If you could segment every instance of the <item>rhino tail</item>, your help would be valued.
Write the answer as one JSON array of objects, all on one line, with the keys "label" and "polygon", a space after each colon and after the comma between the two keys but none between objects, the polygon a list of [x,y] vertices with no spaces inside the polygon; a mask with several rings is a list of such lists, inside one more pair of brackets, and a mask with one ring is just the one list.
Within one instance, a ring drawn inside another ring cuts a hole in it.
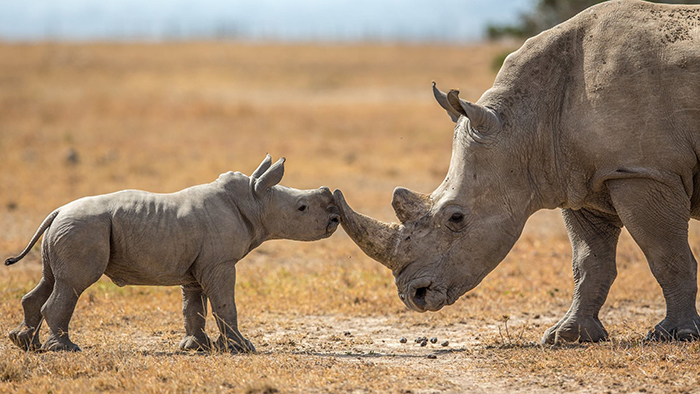
[{"label": "rhino tail", "polygon": [[57,209],[47,216],[41,224],[27,246],[18,256],[9,258],[5,260],[5,265],[8,266],[13,264],[17,262],[26,256],[41,236],[52,223],[60,211]]}]

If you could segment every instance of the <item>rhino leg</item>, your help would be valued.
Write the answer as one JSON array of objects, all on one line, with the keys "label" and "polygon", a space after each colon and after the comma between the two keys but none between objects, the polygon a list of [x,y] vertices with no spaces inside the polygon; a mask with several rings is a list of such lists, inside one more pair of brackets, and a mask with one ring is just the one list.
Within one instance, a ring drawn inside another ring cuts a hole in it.
[{"label": "rhino leg", "polygon": [[576,341],[595,342],[607,339],[608,335],[598,317],[599,312],[606,299],[610,288],[617,274],[615,257],[616,247],[620,232],[621,224],[617,218],[604,215],[585,210],[578,210],[564,209],[562,213],[571,242],[573,255],[572,263],[575,286],[571,307],[564,317],[555,325],[547,330],[543,336],[542,343],[554,344],[563,341],[571,342]]},{"label": "rhino leg", "polygon": [[690,201],[679,179],[662,183],[646,179],[608,181],[613,203],[622,221],[635,241],[639,245],[646,257],[652,272],[662,289],[666,304],[666,317],[647,334],[647,340],[692,340],[700,338],[700,319],[696,309],[697,279],[697,264],[688,243],[688,222],[690,218]]},{"label": "rhino leg", "polygon": [[57,280],[54,286],[54,289],[49,298],[42,308],[42,313],[51,333],[41,349],[53,351],[82,351],[79,347],[70,340],[68,331],[68,327],[73,313],[79,297],[87,286],[76,287],[64,280]]},{"label": "rhino leg", "polygon": [[30,351],[39,350],[42,345],[39,338],[39,330],[42,322],[41,307],[49,297],[53,289],[54,281],[51,272],[45,269],[45,275],[36,287],[22,298],[22,305],[24,313],[24,320],[18,327],[9,333],[9,337],[15,345],[26,351]]},{"label": "rhino leg", "polygon": [[236,277],[235,262],[228,262],[220,264],[213,269],[207,271],[205,275],[201,278],[201,283],[205,292],[209,297],[213,314],[220,332],[220,335],[216,342],[213,346],[217,349],[234,353],[239,353],[254,352],[255,349],[251,342],[242,336],[238,329],[237,322],[237,312],[235,302],[235,281]]},{"label": "rhino leg", "polygon": [[199,284],[181,285],[183,300],[183,311],[184,323],[186,334],[179,345],[181,350],[207,350],[211,348],[211,342],[205,332],[205,326],[207,310],[207,298]]},{"label": "rhino leg", "polygon": [[41,308],[41,312],[49,328],[50,335],[42,347],[43,350],[60,351],[81,351],[79,347],[69,339],[69,324],[80,294],[100,278],[108,265],[110,253],[109,246],[109,236],[110,226],[99,222],[95,225],[75,226],[71,228],[71,234],[56,241],[53,231],[48,234],[49,239],[46,243],[50,246],[46,258],[47,264],[51,268],[55,281],[51,295]]}]

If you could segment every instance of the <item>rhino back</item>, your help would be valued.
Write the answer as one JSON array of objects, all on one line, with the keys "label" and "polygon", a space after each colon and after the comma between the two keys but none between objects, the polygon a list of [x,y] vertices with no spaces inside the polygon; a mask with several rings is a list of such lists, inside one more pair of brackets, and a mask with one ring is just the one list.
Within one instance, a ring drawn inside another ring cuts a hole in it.
[{"label": "rhino back", "polygon": [[194,281],[191,271],[193,264],[203,258],[227,261],[240,253],[238,245],[245,242],[246,232],[241,226],[237,213],[226,204],[219,189],[208,185],[200,185],[176,193],[160,194],[130,190],[78,200],[72,204],[69,214],[74,217],[81,216],[83,220],[92,217],[109,220],[111,230],[108,241],[110,252],[109,262],[105,272],[116,284],[175,285]]},{"label": "rhino back", "polygon": [[580,17],[579,25],[588,26],[581,29],[579,40],[581,72],[573,72],[575,90],[570,104],[577,117],[589,112],[599,125],[624,130],[654,126],[671,131],[679,131],[680,126],[691,126],[697,132],[698,123],[687,125],[687,118],[675,123],[679,116],[690,115],[696,120],[700,114],[700,21],[700,6],[673,6],[634,1],[629,1],[619,5],[608,3],[590,9],[587,14]]}]

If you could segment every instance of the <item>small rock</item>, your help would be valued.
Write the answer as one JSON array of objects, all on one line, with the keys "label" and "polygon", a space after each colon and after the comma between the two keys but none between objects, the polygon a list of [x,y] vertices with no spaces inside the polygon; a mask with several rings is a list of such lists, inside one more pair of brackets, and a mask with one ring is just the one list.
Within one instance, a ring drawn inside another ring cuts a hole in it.
[{"label": "small rock", "polygon": [[428,339],[424,339],[420,344],[421,347],[425,347],[426,346],[428,341],[426,340]]},{"label": "small rock", "polygon": [[430,339],[430,342],[434,344],[437,343],[438,340],[437,337],[434,337]]},{"label": "small rock", "polygon": [[415,343],[419,343],[423,341],[423,337],[418,337],[415,339]]},{"label": "small rock", "polygon": [[438,357],[434,354],[430,354],[426,357],[429,359],[435,359]]},{"label": "small rock", "polygon": [[402,343],[407,343],[407,338],[403,337],[401,337],[399,342]]},{"label": "small rock", "polygon": [[71,148],[67,150],[65,154],[64,159],[67,164],[73,165],[77,165],[80,161],[79,155],[77,151],[73,148]]},{"label": "small rock", "polygon": [[349,331],[345,331],[344,334],[346,336],[352,336],[351,332]]},{"label": "small rock", "polygon": [[449,340],[448,342],[447,340],[443,342],[442,341],[441,346],[445,347],[449,345]]}]

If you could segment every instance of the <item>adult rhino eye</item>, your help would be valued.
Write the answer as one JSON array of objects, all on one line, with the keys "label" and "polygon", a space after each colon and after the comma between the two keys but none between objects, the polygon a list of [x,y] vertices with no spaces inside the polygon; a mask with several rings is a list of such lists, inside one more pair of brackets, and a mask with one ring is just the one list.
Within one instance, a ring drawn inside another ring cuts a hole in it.
[{"label": "adult rhino eye", "polygon": [[298,211],[302,212],[306,211],[307,207],[306,205],[302,205],[298,207]]},{"label": "adult rhino eye", "polygon": [[447,220],[445,224],[448,229],[454,232],[460,232],[466,228],[468,224],[468,221],[461,209],[457,207],[451,207],[447,213],[449,215]]}]

